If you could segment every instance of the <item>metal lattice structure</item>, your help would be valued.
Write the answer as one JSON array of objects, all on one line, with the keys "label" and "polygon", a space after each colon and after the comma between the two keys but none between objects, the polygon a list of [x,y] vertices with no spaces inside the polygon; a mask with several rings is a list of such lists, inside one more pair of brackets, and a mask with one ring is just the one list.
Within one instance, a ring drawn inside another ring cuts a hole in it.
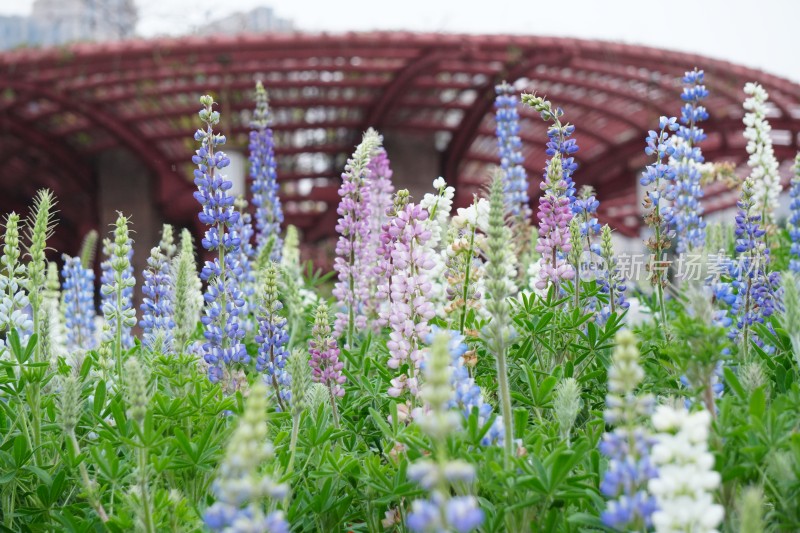
[{"label": "metal lattice structure", "polygon": [[[441,143],[441,172],[458,190],[457,204],[464,205],[488,178],[488,166],[498,163],[493,114],[494,85],[504,79],[523,91],[536,91],[566,110],[565,118],[576,126],[578,145],[576,183],[593,185],[602,201],[600,218],[628,236],[639,232],[637,174],[646,163],[643,139],[661,115],[679,115],[680,75],[696,66],[705,70],[710,96],[706,103],[712,119],[702,124],[709,136],[703,147],[707,159],[743,165],[747,157],[742,131],[742,88],[747,81],[758,81],[769,91],[776,156],[783,162],[794,158],[800,132],[800,85],[772,75],[706,57],[637,46],[565,38],[397,33],[301,34],[149,40],[77,45],[62,49],[22,50],[0,54],[0,154],[5,166],[0,184],[0,211],[23,210],[35,189],[49,186],[62,200],[61,224],[77,235],[94,225],[97,200],[93,162],[102,151],[122,146],[140,159],[154,178],[153,200],[169,222],[193,226],[198,208],[191,194],[191,157],[199,95],[214,94],[223,116],[221,127],[233,148],[246,149],[254,81],[261,78],[270,94],[286,222],[300,226],[309,241],[333,235],[340,172],[361,131],[371,126],[397,134],[427,132]],[[545,125],[532,110],[520,108],[523,150],[534,202],[544,162]],[[706,190],[705,210],[713,211],[733,205],[736,195],[717,183]]]}]

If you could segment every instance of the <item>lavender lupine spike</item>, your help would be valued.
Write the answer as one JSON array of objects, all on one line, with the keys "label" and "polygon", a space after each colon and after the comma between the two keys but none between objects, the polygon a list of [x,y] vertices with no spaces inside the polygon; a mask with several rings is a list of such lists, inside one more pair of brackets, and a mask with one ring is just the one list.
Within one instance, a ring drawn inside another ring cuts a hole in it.
[{"label": "lavender lupine spike", "polygon": [[213,128],[219,121],[219,113],[213,110],[213,97],[203,96],[201,100],[202,108],[198,115],[206,128],[195,131],[194,139],[202,144],[191,160],[199,167],[194,172],[194,181],[198,188],[194,195],[202,207],[199,217],[200,221],[209,226],[202,241],[203,246],[206,250],[219,252],[214,261],[206,261],[200,276],[209,283],[205,294],[205,310],[202,320],[206,342],[203,346],[203,357],[208,366],[209,379],[216,384],[225,378],[224,366],[246,365],[250,360],[242,341],[245,333],[240,316],[245,303],[244,296],[237,282],[242,273],[238,261],[239,237],[231,230],[237,223],[240,215],[233,207],[235,199],[227,193],[234,185],[218,172],[230,165],[230,160],[217,147],[225,143],[225,135],[214,133]]},{"label": "lavender lupine spike", "polygon": [[527,221],[531,215],[528,192],[528,178],[523,165],[524,159],[521,152],[522,142],[519,136],[519,114],[516,107],[517,103],[516,90],[506,82],[496,86],[495,111],[496,132],[504,190],[506,212],[514,219]]},{"label": "lavender lupine spike", "polygon": [[653,444],[652,438],[642,426],[643,421],[652,411],[654,402],[652,395],[636,393],[645,375],[639,363],[640,356],[635,337],[630,331],[622,330],[617,335],[611,366],[608,372],[608,394],[606,398],[605,420],[608,425],[616,427],[613,431],[605,433],[599,449],[610,461],[599,489],[609,501],[600,518],[607,527],[627,531],[644,531],[650,527],[656,506],[654,498],[647,493],[647,482],[658,474],[650,459],[650,450]]},{"label": "lavender lupine spike", "polygon": [[655,155],[655,161],[644,170],[640,182],[643,187],[652,187],[647,191],[643,204],[646,213],[644,219],[645,223],[652,228],[654,234],[644,241],[654,260],[648,264],[650,282],[656,289],[662,325],[666,325],[666,309],[664,301],[664,289],[667,282],[666,271],[661,268],[650,268],[658,263],[669,248],[671,239],[674,235],[674,219],[671,208],[662,205],[662,201],[675,178],[675,171],[665,162],[676,151],[669,139],[669,132],[678,129],[677,119],[663,116],[659,118],[659,131],[650,130],[646,139],[645,153],[649,156]]},{"label": "lavender lupine spike", "polygon": [[235,205],[239,212],[239,217],[235,224],[231,227],[231,232],[239,242],[239,246],[237,250],[237,262],[242,272],[240,279],[240,288],[245,296],[245,306],[240,312],[240,316],[245,316],[250,308],[255,306],[256,280],[256,274],[254,270],[255,251],[252,245],[252,241],[254,232],[251,220],[251,215],[246,211],[247,207],[247,202],[242,198],[237,198]]},{"label": "lavender lupine spike", "polygon": [[780,182],[779,165],[774,153],[772,139],[770,135],[771,127],[766,118],[768,93],[759,83],[747,83],[744,88],[744,93],[749,96],[744,102],[743,106],[746,112],[743,121],[745,125],[744,137],[747,141],[746,149],[749,155],[748,164],[751,170],[750,177],[753,183],[753,205],[751,214],[757,214],[761,216],[761,223],[764,229],[768,230],[775,221],[775,211],[778,206],[780,194],[782,190]]},{"label": "lavender lupine spike", "polygon": [[256,240],[258,250],[265,246],[271,235],[275,239],[272,248],[271,259],[279,262],[282,247],[280,232],[284,218],[280,199],[278,195],[279,187],[277,180],[277,165],[274,153],[274,144],[273,133],[270,127],[270,114],[267,92],[259,80],[256,85],[256,102],[249,139],[249,154],[252,201],[256,209],[255,216],[255,223],[257,231]]},{"label": "lavender lupine spike", "polygon": [[705,162],[699,144],[707,137],[702,129],[696,124],[709,118],[706,108],[701,103],[709,94],[704,84],[704,71],[696,69],[685,73],[683,79],[684,87],[681,98],[684,103],[681,112],[681,125],[673,138],[675,150],[669,160],[670,166],[674,169],[675,179],[668,196],[673,202],[673,209],[677,244],[676,249],[678,253],[686,253],[703,247],[705,240],[705,222],[702,217],[703,209],[700,199],[703,197],[701,165]]},{"label": "lavender lupine spike", "polygon": [[407,371],[396,378],[392,379],[388,394],[393,397],[398,397],[407,389],[414,398],[418,392],[418,372],[424,357],[423,342],[430,331],[429,321],[435,317],[435,311],[428,297],[432,289],[428,273],[434,265],[431,252],[427,246],[431,232],[426,222],[430,213],[418,205],[409,203],[393,217],[389,224],[388,232],[393,238],[393,246],[389,246],[393,268],[390,284],[391,307],[386,311],[385,319],[391,329],[387,346],[390,355],[388,367],[395,371],[406,365]]},{"label": "lavender lupine spike", "polygon": [[[143,282],[142,286],[143,300],[141,305],[142,317],[140,323],[143,333],[143,344],[151,349],[160,349],[164,354],[170,350],[174,325],[173,317],[172,284],[170,265],[161,247],[152,248],[148,263],[148,267],[143,274]],[[156,346],[157,339],[162,346]]]},{"label": "lavender lupine spike", "polygon": [[270,389],[281,410],[285,410],[291,398],[291,378],[286,367],[286,362],[289,355],[287,348],[289,337],[286,330],[286,319],[279,314],[283,306],[278,299],[278,271],[275,263],[271,263],[266,266],[263,276],[263,297],[257,318],[259,326],[255,340],[258,346],[258,354],[256,362],[256,369],[260,372],[265,372],[264,381]]},{"label": "lavender lupine spike", "polygon": [[86,350],[95,348],[95,331],[94,276],[94,271],[83,266],[80,258],[63,255],[64,263],[62,273],[63,279],[64,311],[67,339],[67,351]]},{"label": "lavender lupine spike", "polygon": [[339,351],[336,339],[332,338],[327,305],[321,303],[317,309],[314,326],[308,345],[310,357],[309,364],[312,370],[312,381],[322,384],[328,389],[335,425],[339,426],[336,398],[345,396],[345,391],[342,385],[347,381],[342,371],[344,365],[339,359]]},{"label": "lavender lupine spike", "polygon": [[[383,226],[387,223],[389,218],[388,211],[392,208],[394,188],[391,180],[392,172],[387,154],[384,148],[379,147],[371,157],[368,166],[368,175],[367,186],[369,190],[368,199],[370,216],[368,223],[368,249],[375,251],[372,255],[373,263],[369,268],[368,272],[373,284],[377,286],[380,281],[383,262],[383,257],[377,252],[381,246],[381,238]],[[368,304],[370,318],[374,327],[378,325],[377,317],[380,309],[386,302],[378,296],[376,291],[372,291]]]},{"label": "lavender lupine spike", "polygon": [[789,267],[793,272],[800,273],[800,151],[795,158],[794,173],[790,185],[790,195],[791,199],[790,206],[790,215],[787,224],[789,235],[792,242],[790,251],[791,257]]},{"label": "lavender lupine spike", "polygon": [[376,286],[375,299],[384,303],[378,310],[377,326],[382,327],[387,326],[392,307],[391,284],[395,269],[392,254],[399,232],[394,226],[393,221],[397,214],[405,209],[410,197],[408,189],[400,189],[394,196],[392,205],[386,212],[387,220],[382,226],[378,246],[376,250],[376,262],[373,272],[376,279]]},{"label": "lavender lupine spike", "polygon": [[[548,128],[547,135],[549,140],[546,144],[546,156],[553,158],[556,154],[560,154],[560,163],[562,167],[561,175],[565,183],[565,195],[569,200],[571,208],[575,200],[575,187],[572,175],[577,168],[577,164],[572,156],[579,148],[575,139],[568,138],[574,133],[575,126],[561,123],[561,118],[564,114],[563,108],[558,107],[554,108],[550,102],[533,94],[522,94],[522,102],[534,108],[545,122],[553,122]],[[550,166],[552,159],[545,162],[544,182],[547,182]]]},{"label": "lavender lupine spike", "polygon": [[572,250],[569,235],[569,225],[572,218],[572,212],[570,206],[570,200],[567,194],[568,183],[564,180],[560,154],[556,153],[552,158],[548,166],[547,179],[544,185],[544,194],[540,197],[538,218],[540,222],[539,239],[535,250],[541,254],[540,263],[539,279],[535,285],[538,289],[545,289],[551,284],[555,285],[557,294],[561,281],[574,279],[575,272],[564,256]]},{"label": "lavender lupine spike", "polygon": [[369,159],[381,142],[381,138],[375,130],[369,129],[363,136],[352,157],[348,161],[342,176],[343,182],[339,192],[341,198],[337,211],[340,217],[336,226],[339,237],[337,242],[334,269],[339,276],[333,292],[341,309],[336,315],[334,330],[336,338],[345,335],[347,348],[352,348],[356,330],[362,331],[367,326],[366,306],[371,288],[369,273],[374,251],[369,249],[369,221],[370,217],[367,180],[369,176]]},{"label": "lavender lupine spike", "polygon": [[[27,310],[29,306],[29,299],[24,288],[26,283],[26,272],[25,265],[20,262],[19,231],[19,216],[13,212],[7,216],[5,228],[3,254],[0,260],[0,332],[9,333],[12,329],[16,329],[24,347],[27,343],[27,338],[33,330],[33,322]],[[0,354],[7,356],[4,346],[0,340]]]}]

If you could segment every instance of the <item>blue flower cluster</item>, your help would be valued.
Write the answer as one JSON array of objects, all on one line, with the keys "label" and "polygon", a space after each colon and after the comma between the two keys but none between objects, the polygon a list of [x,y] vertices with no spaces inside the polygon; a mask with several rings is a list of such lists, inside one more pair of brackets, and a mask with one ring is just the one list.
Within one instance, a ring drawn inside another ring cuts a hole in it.
[{"label": "blue flower cluster", "polygon": [[228,166],[230,161],[223,152],[214,150],[227,141],[224,135],[214,133],[213,128],[219,121],[219,113],[212,110],[213,100],[209,95],[201,98],[203,107],[199,113],[200,119],[206,124],[206,129],[197,129],[194,139],[202,143],[191,160],[199,167],[194,172],[194,181],[198,188],[194,195],[202,207],[199,218],[204,223],[210,226],[202,241],[203,247],[210,251],[218,250],[219,256],[212,261],[206,261],[200,277],[209,283],[204,295],[205,307],[204,315],[201,320],[205,328],[204,336],[207,342],[203,345],[204,359],[209,366],[209,379],[215,383],[224,379],[223,363],[227,365],[246,365],[251,361],[242,342],[245,331],[240,319],[245,303],[245,297],[238,285],[243,273],[239,260],[241,236],[233,230],[239,222],[240,214],[233,207],[235,199],[227,193],[233,184],[218,172]]},{"label": "blue flower cluster", "polygon": [[703,209],[700,200],[703,195],[700,166],[704,161],[701,149],[697,145],[707,138],[703,130],[696,125],[709,117],[705,107],[699,103],[709,95],[703,83],[705,74],[697,69],[686,73],[683,79],[684,87],[681,97],[684,103],[681,112],[680,126],[675,136],[675,151],[670,159],[670,165],[674,169],[675,179],[669,194],[674,206],[673,210],[677,240],[677,252],[682,253],[703,247],[705,240],[705,222],[702,217]]},{"label": "blue flower cluster", "polygon": [[457,496],[449,498],[445,502],[441,493],[434,491],[430,499],[422,500],[414,500],[407,519],[407,526],[413,533],[437,533],[447,531],[454,531],[458,533],[467,533],[475,530],[483,523],[484,514],[478,505],[477,499],[473,496]]},{"label": "blue flower cluster", "polygon": [[256,105],[249,138],[249,154],[252,201],[256,208],[255,218],[257,233],[256,241],[259,250],[265,245],[271,236],[276,237],[271,254],[271,260],[279,261],[282,248],[280,233],[284,218],[280,199],[278,195],[279,187],[277,182],[276,161],[274,153],[273,133],[269,125],[270,117],[267,94],[260,80],[256,87]]},{"label": "blue flower cluster", "polygon": [[603,495],[610,499],[600,518],[606,526],[624,530],[626,525],[643,525],[648,529],[651,525],[651,517],[656,508],[656,501],[646,490],[647,480],[657,477],[657,471],[650,458],[649,452],[655,441],[640,430],[630,431],[626,428],[620,428],[605,434],[599,446],[601,453],[609,459],[609,467],[599,487]]},{"label": "blue flower cluster", "polygon": [[[548,141],[546,145],[546,155],[551,158],[557,153],[561,155],[561,160],[563,173],[562,178],[566,184],[566,194],[574,210],[575,194],[576,190],[572,176],[578,166],[573,156],[579,149],[576,140],[569,137],[574,133],[575,127],[569,124],[561,125],[560,118],[565,112],[559,107],[554,110],[550,109],[540,112],[542,119],[546,121],[554,121],[547,131]],[[547,159],[545,163],[544,181],[547,182],[547,169],[551,159]]]},{"label": "blue flower cluster", "polygon": [[522,142],[519,136],[519,114],[516,107],[517,101],[514,88],[505,82],[495,87],[496,93],[495,107],[496,111],[496,133],[503,180],[506,212],[527,220],[531,214],[529,203],[527,174],[523,166],[524,158],[521,152]]},{"label": "blue flower cluster", "polygon": [[148,267],[143,274],[143,283],[142,287],[143,301],[141,305],[142,317],[139,324],[143,332],[143,344],[154,349],[156,340],[160,339],[163,344],[161,348],[165,351],[169,348],[172,338],[172,330],[175,324],[172,318],[172,285],[170,264],[160,247],[153,247],[148,262]]},{"label": "blue flower cluster", "polygon": [[761,214],[752,214],[754,202],[752,181],[748,179],[744,183],[735,221],[735,250],[738,256],[736,261],[731,261],[728,266],[730,281],[716,284],[714,292],[718,300],[729,304],[730,318],[725,311],[719,313],[717,318],[719,323],[726,326],[733,326],[729,334],[732,339],[737,339],[742,333],[755,323],[764,323],[765,319],[773,314],[779,306],[780,272],[767,272],[771,252],[766,246],[763,239],[766,231],[760,227]]},{"label": "blue flower cluster", "polygon": [[62,275],[64,279],[62,286],[65,307],[64,311],[68,348],[71,351],[78,349],[90,349],[95,347],[95,320],[94,285],[95,275],[92,269],[84,268],[79,257],[71,257],[63,255],[64,265],[62,271]]},{"label": "blue flower cluster", "polygon": [[612,313],[621,313],[630,307],[630,303],[625,299],[625,293],[627,289],[625,277],[622,274],[618,266],[618,262],[614,253],[610,226],[603,226],[600,249],[601,255],[604,263],[604,267],[598,277],[598,286],[601,293],[608,295],[608,303],[602,306],[600,310],[599,321],[602,324],[606,322]]},{"label": "blue flower cluster", "polygon": [[132,328],[136,323],[133,305],[133,289],[135,284],[133,267],[131,262],[133,254],[132,240],[129,238],[127,225],[128,219],[119,215],[114,232],[114,239],[104,239],[103,250],[106,259],[101,262],[101,310],[110,328],[106,333],[104,340],[109,341],[116,338],[118,327],[120,336],[121,348],[128,349],[134,346],[134,338],[132,334]]},{"label": "blue flower cluster", "polygon": [[291,377],[286,367],[286,363],[289,355],[287,345],[289,338],[286,328],[287,320],[279,314],[283,306],[278,298],[277,275],[277,267],[273,264],[269,264],[264,274],[264,298],[257,317],[259,327],[255,340],[258,346],[258,354],[256,362],[256,369],[260,372],[266,372],[264,380],[269,389],[273,391],[279,407],[284,411],[291,399]]},{"label": "blue flower cluster", "polygon": [[793,272],[800,273],[800,152],[796,157],[794,168],[795,173],[791,181],[789,194],[791,198],[790,207],[790,214],[787,225],[790,238],[792,242],[790,251],[791,257],[789,267]]},{"label": "blue flower cluster", "polygon": [[[463,357],[468,348],[464,342],[464,337],[456,331],[449,331],[450,337],[448,348],[452,356],[452,364],[451,383],[454,387],[455,393],[448,405],[451,408],[457,408],[462,411],[463,415],[468,418],[475,408],[477,410],[479,426],[482,427],[491,418],[493,410],[491,405],[484,400],[480,387],[470,375],[464,361]],[[504,431],[502,415],[498,415],[481,442],[484,446],[492,444],[503,446],[504,442]]]}]

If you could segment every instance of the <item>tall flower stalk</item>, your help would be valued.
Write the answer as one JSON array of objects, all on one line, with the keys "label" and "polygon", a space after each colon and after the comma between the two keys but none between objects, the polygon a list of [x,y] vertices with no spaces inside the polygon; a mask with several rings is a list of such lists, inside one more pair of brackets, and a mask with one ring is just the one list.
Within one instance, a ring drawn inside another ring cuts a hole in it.
[{"label": "tall flower stalk", "polygon": [[657,507],[655,501],[647,492],[648,482],[657,475],[650,456],[652,438],[642,424],[653,408],[654,400],[651,395],[638,392],[645,373],[639,362],[640,355],[634,335],[626,329],[618,333],[610,367],[608,373],[608,392],[606,399],[605,422],[615,429],[604,434],[600,447],[600,452],[609,459],[609,465],[600,486],[601,493],[609,500],[601,518],[605,525],[618,530],[631,531],[644,531],[651,526],[653,513]]},{"label": "tall flower stalk", "polygon": [[538,215],[540,223],[539,240],[535,250],[541,254],[540,263],[539,278],[535,285],[538,289],[545,290],[552,284],[555,288],[557,296],[562,281],[570,280],[575,277],[575,272],[565,256],[571,251],[571,243],[569,233],[569,227],[572,216],[570,205],[570,200],[567,194],[569,185],[563,178],[563,169],[560,159],[560,154],[556,153],[552,158],[548,167],[546,181],[543,188],[544,192],[539,201],[539,211]]},{"label": "tall flower stalk", "polygon": [[102,310],[104,317],[110,328],[107,339],[113,343],[113,356],[116,363],[117,376],[123,381],[122,362],[122,351],[130,346],[131,328],[136,325],[136,317],[135,310],[132,305],[131,294],[135,283],[130,262],[131,244],[128,227],[128,219],[120,214],[116,221],[113,235],[114,239],[110,242],[108,259],[112,275],[110,280],[106,281],[101,287],[101,291],[106,297]]},{"label": "tall flower stalk", "polygon": [[601,253],[604,264],[602,274],[599,280],[600,291],[608,295],[608,304],[603,306],[600,312],[600,319],[604,323],[612,313],[620,313],[629,308],[630,304],[626,301],[625,294],[626,289],[625,280],[618,266],[618,262],[614,253],[611,235],[611,230],[609,226],[605,225],[602,230],[601,243]]},{"label": "tall flower stalk", "polygon": [[527,252],[529,220],[531,216],[530,201],[528,193],[529,186],[527,174],[523,165],[524,158],[521,152],[522,142],[519,136],[519,114],[517,108],[518,102],[515,89],[506,82],[496,86],[495,111],[496,132],[501,172],[503,178],[506,213],[510,220],[517,253],[521,256]]},{"label": "tall flower stalk", "polygon": [[229,158],[216,148],[226,142],[225,135],[214,133],[213,128],[219,122],[220,114],[213,110],[213,97],[205,95],[201,99],[202,108],[198,115],[206,128],[196,130],[194,139],[202,144],[192,159],[197,168],[194,172],[194,181],[198,188],[194,195],[202,207],[199,217],[200,221],[209,226],[202,241],[203,247],[207,250],[218,254],[216,258],[205,263],[200,275],[208,284],[204,298],[206,305],[202,320],[205,330],[204,359],[209,366],[209,379],[216,384],[225,378],[224,365],[231,367],[246,365],[250,359],[242,342],[245,333],[240,316],[245,304],[244,296],[239,286],[238,280],[242,273],[237,257],[240,241],[233,229],[240,215],[233,207],[235,199],[227,193],[233,184],[218,172],[230,164]]},{"label": "tall flower stalk", "polygon": [[339,417],[336,402],[337,398],[344,397],[345,391],[342,385],[347,381],[342,372],[343,364],[339,359],[339,351],[336,339],[331,336],[327,304],[321,303],[318,307],[316,312],[315,321],[308,344],[310,359],[309,364],[312,370],[312,380],[325,386],[328,391],[335,426],[339,429]]},{"label": "tall flower stalk", "polygon": [[334,269],[339,276],[333,292],[342,310],[336,314],[334,329],[336,337],[345,336],[347,349],[352,349],[356,330],[363,330],[366,326],[366,304],[370,290],[368,286],[372,252],[368,246],[369,241],[368,237],[370,213],[369,208],[367,180],[369,173],[368,164],[372,155],[381,142],[381,137],[371,128],[364,135],[353,155],[348,161],[342,176],[343,182],[338,192],[341,198],[337,211],[340,217],[336,227],[339,237],[337,242]]},{"label": "tall flower stalk", "polygon": [[644,219],[646,224],[652,228],[653,235],[644,242],[651,253],[652,262],[648,264],[649,272],[649,280],[656,290],[657,300],[662,326],[666,327],[667,320],[664,291],[667,283],[667,273],[660,263],[670,246],[670,242],[674,235],[674,218],[671,208],[663,205],[662,201],[675,178],[675,171],[665,161],[675,153],[675,148],[669,140],[669,132],[678,129],[677,119],[662,116],[659,120],[659,131],[650,130],[647,135],[645,153],[649,156],[655,156],[655,161],[644,170],[640,182],[643,187],[651,187],[647,190],[643,205],[646,212]]},{"label": "tall flower stalk", "polygon": [[261,304],[257,318],[259,326],[255,340],[258,345],[258,354],[256,362],[256,369],[260,372],[265,372],[265,382],[271,390],[281,410],[285,410],[291,396],[291,379],[285,364],[289,355],[286,345],[290,339],[286,331],[286,319],[279,314],[283,304],[278,300],[278,291],[277,268],[274,263],[269,263],[263,275],[263,294]]},{"label": "tall flower stalk", "polygon": [[504,435],[505,467],[510,468],[514,445],[512,418],[512,409],[508,370],[507,353],[512,328],[511,324],[510,305],[507,299],[512,293],[513,284],[508,275],[507,265],[515,263],[509,247],[509,231],[504,222],[504,205],[503,184],[500,176],[495,176],[490,187],[487,245],[486,285],[488,294],[487,309],[492,318],[487,327],[486,336],[487,345],[496,360],[499,399],[504,426]]},{"label": "tall flower stalk", "polygon": [[[27,310],[30,303],[25,287],[27,278],[25,265],[20,262],[19,223],[20,219],[18,214],[12,212],[7,216],[5,226],[4,243],[0,260],[0,333],[4,332],[7,336],[12,330],[16,330],[25,345],[27,337],[33,329],[33,322]],[[0,356],[9,357],[7,351],[0,339]]]},{"label": "tall flower stalk", "polygon": [[170,292],[173,296],[173,309],[172,316],[174,324],[174,347],[181,354],[200,320],[201,313],[203,306],[202,283],[198,275],[194,249],[191,233],[185,229],[181,232],[180,248],[171,265],[171,276],[172,286]]},{"label": "tall flower stalk", "polygon": [[280,199],[278,195],[279,187],[277,180],[277,163],[275,158],[273,133],[270,127],[270,114],[267,91],[259,80],[256,85],[256,104],[251,123],[251,131],[249,135],[249,155],[252,201],[256,209],[255,213],[256,239],[258,251],[265,246],[270,237],[275,236],[271,251],[271,259],[279,261],[282,247],[280,233],[284,218]]},{"label": "tall flower stalk", "polygon": [[743,120],[745,127],[744,137],[747,141],[746,149],[749,155],[748,164],[751,170],[750,177],[753,184],[753,204],[751,213],[760,215],[763,228],[769,232],[775,221],[775,211],[778,206],[781,187],[778,162],[775,156],[771,136],[771,127],[766,118],[768,93],[759,83],[747,83],[744,88],[744,92],[748,96],[743,105],[746,112]]},{"label": "tall flower stalk", "polygon": [[795,171],[790,184],[790,214],[787,223],[787,227],[791,241],[789,269],[796,273],[800,273],[800,152],[797,153],[793,170]]},{"label": "tall flower stalk", "polygon": [[649,491],[654,495],[658,507],[652,515],[652,523],[657,533],[688,531],[700,533],[715,533],[724,518],[724,508],[713,501],[712,492],[720,486],[722,476],[713,470],[714,457],[708,450],[709,431],[712,416],[705,410],[690,413],[685,409],[662,405],[657,408],[652,418],[653,425],[658,432],[652,451],[652,461],[658,469],[658,477],[648,480]]},{"label": "tall flower stalk", "polygon": [[448,460],[447,439],[459,426],[459,416],[449,408],[453,397],[450,373],[451,354],[448,349],[449,337],[446,333],[438,333],[434,339],[426,365],[425,372],[426,382],[420,394],[426,406],[416,418],[416,422],[433,443],[433,459],[419,459],[408,468],[408,477],[430,493],[429,498],[413,500],[406,524],[413,533],[425,533],[433,531],[454,531],[465,533],[475,530],[483,523],[484,516],[476,498],[468,494],[453,496],[454,488],[471,484],[475,478],[474,466],[461,460]]},{"label": "tall flower stalk", "polygon": [[167,257],[161,247],[152,247],[148,263],[148,267],[143,274],[143,282],[142,286],[143,300],[141,305],[142,317],[140,322],[143,332],[143,344],[151,349],[159,349],[163,354],[170,350],[172,338],[172,331],[175,324],[173,318],[172,284],[170,266]]},{"label": "tall flower stalk", "polygon": [[78,350],[87,350],[95,347],[95,323],[94,282],[95,278],[94,271],[89,268],[84,267],[80,258],[63,255],[64,265],[62,270],[63,282],[62,289],[64,297],[64,311],[67,340],[67,350],[71,352]]},{"label": "tall flower stalk", "polygon": [[683,80],[684,86],[681,98],[684,104],[681,110],[680,126],[673,138],[675,150],[669,160],[669,165],[674,168],[675,180],[669,194],[673,203],[677,248],[678,253],[692,252],[703,247],[705,240],[705,222],[703,218],[703,208],[700,200],[704,194],[701,184],[701,165],[705,162],[699,145],[707,136],[697,123],[708,119],[708,112],[701,103],[708,95],[708,91],[704,85],[704,71],[696,69],[685,73]]}]

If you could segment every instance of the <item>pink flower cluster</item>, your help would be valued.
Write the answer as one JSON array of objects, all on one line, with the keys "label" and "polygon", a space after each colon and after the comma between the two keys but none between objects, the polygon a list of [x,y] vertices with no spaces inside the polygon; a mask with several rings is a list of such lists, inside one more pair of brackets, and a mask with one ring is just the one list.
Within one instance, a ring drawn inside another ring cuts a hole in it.
[{"label": "pink flower cluster", "polygon": [[534,286],[539,290],[546,289],[551,282],[558,286],[562,280],[572,280],[575,274],[573,268],[566,260],[566,255],[571,249],[569,229],[569,225],[573,215],[571,209],[570,200],[566,193],[568,184],[562,178],[560,157],[555,155],[548,168],[545,185],[545,194],[540,197],[538,217],[540,225],[539,238],[536,249],[542,256],[540,260],[541,268],[539,274],[539,279]]},{"label": "pink flower cluster", "polygon": [[415,396],[418,391],[418,371],[424,357],[423,342],[430,332],[429,322],[436,314],[427,296],[433,288],[426,272],[435,265],[430,252],[426,244],[432,235],[425,223],[429,215],[426,209],[412,203],[403,207],[385,227],[384,237],[388,237],[382,248],[390,254],[391,270],[389,286],[389,296],[393,304],[381,312],[381,317],[391,328],[387,345],[390,355],[388,366],[396,370],[407,364],[408,372],[392,380],[389,395],[395,397],[400,396],[406,388]]},{"label": "pink flower cluster", "polygon": [[332,395],[338,397],[344,396],[345,392],[341,385],[345,383],[346,379],[342,372],[343,364],[339,359],[340,352],[336,340],[330,336],[330,328],[327,323],[327,312],[324,312],[324,322],[318,319],[312,331],[312,337],[309,341],[309,351],[310,357],[309,364],[312,370],[312,381],[328,386]]}]

